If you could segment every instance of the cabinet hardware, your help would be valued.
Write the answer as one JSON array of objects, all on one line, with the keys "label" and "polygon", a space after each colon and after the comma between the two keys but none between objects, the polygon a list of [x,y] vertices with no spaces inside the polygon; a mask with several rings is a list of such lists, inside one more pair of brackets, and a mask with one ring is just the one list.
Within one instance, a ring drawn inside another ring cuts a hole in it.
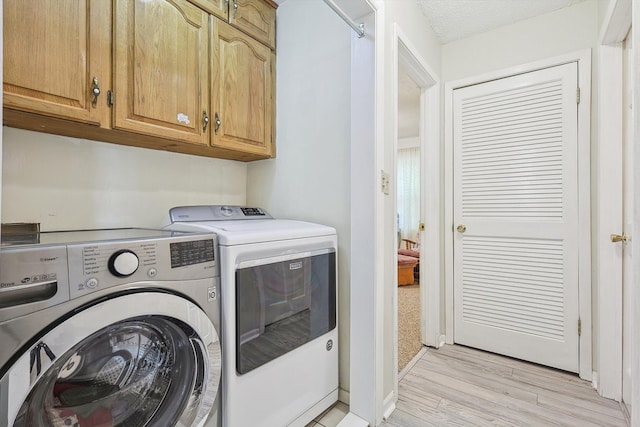
[{"label": "cabinet hardware", "polygon": [[115,96],[112,90],[108,90],[107,93],[107,104],[110,108],[111,107],[114,105],[115,100]]},{"label": "cabinet hardware", "polygon": [[209,118],[207,114],[206,110],[203,110],[203,132],[206,132],[206,130],[208,126],[209,122]]},{"label": "cabinet hardware", "polygon": [[462,224],[461,224],[457,226],[457,231],[460,233],[464,233],[466,230],[466,226]]},{"label": "cabinet hardware", "polygon": [[217,133],[221,125],[221,121],[218,113],[216,111],[215,116],[215,132]]},{"label": "cabinet hardware", "polygon": [[92,91],[93,97],[92,104],[93,108],[96,108],[97,104],[98,96],[100,95],[101,91],[99,85],[97,77],[93,77],[92,84]]}]

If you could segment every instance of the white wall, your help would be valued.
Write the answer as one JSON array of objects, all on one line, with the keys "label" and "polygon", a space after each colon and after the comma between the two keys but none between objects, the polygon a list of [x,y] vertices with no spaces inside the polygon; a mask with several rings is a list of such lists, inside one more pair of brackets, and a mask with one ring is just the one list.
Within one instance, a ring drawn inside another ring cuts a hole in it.
[{"label": "white wall", "polygon": [[351,30],[322,0],[284,1],[277,10],[278,31],[277,36],[276,96],[277,102],[276,143],[277,158],[248,164],[247,204],[263,207],[275,217],[299,219],[326,224],[336,228],[338,236],[338,273],[340,386],[344,393],[349,390],[350,288],[350,171],[350,80]]},{"label": "white wall", "polygon": [[398,139],[398,149],[401,150],[399,149],[415,148],[420,146],[420,138],[418,137],[410,137],[406,138],[402,138]]},{"label": "white wall", "polygon": [[[509,25],[484,33],[446,44],[442,49],[442,76],[444,81],[451,81],[546,58],[586,48],[597,48],[599,23],[597,0],[588,0],[570,7]],[[594,58],[593,63],[597,63]]]},{"label": "white wall", "polygon": [[246,163],[201,157],[111,144],[3,127],[2,204],[2,221],[6,223],[15,222],[40,222],[42,230],[127,227],[158,227],[171,206],[186,204],[244,204],[246,196]]},{"label": "white wall", "polygon": [[[597,0],[588,0],[567,8],[509,25],[481,34],[444,45],[442,49],[442,75],[445,82],[452,81],[518,65],[536,61],[587,48],[591,49],[592,55],[591,116],[591,172],[592,236],[597,236],[596,223],[597,192],[594,171],[597,170],[598,146],[597,142],[598,64],[599,28],[603,18],[598,15],[607,9]],[[592,325],[597,325],[596,275],[592,273],[592,298],[593,304]],[[597,366],[597,338],[595,334],[592,349],[594,366]],[[592,268],[597,265],[596,252],[592,239]]]}]

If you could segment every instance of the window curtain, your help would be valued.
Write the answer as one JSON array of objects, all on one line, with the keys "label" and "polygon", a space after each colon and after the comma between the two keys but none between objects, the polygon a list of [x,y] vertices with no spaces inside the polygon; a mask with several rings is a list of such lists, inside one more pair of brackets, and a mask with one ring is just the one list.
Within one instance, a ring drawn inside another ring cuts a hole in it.
[{"label": "window curtain", "polygon": [[397,196],[398,215],[399,239],[405,238],[418,242],[418,230],[420,218],[420,148],[408,148],[398,150]]}]

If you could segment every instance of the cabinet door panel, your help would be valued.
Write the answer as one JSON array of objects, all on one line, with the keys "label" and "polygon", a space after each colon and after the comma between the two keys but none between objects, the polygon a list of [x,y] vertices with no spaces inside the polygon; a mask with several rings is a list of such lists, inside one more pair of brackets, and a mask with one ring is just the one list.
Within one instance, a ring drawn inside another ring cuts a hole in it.
[{"label": "cabinet door panel", "polygon": [[170,0],[149,2],[142,0],[126,0],[117,2],[116,10],[115,79],[116,96],[115,111],[115,128],[196,143],[207,143],[209,130],[203,130],[204,121],[203,117],[208,105],[209,97],[207,53],[208,49],[208,17],[206,12],[183,0]]},{"label": "cabinet door panel", "polygon": [[229,0],[188,0],[192,3],[198,6],[208,12],[226,21],[228,20],[228,12]]},{"label": "cabinet door panel", "polygon": [[105,93],[110,84],[110,28],[111,11],[109,3],[86,0],[66,0],[62,2],[50,0],[5,0],[3,6],[3,19],[4,33],[3,44],[4,54],[3,77],[4,105],[10,108],[99,125],[109,114],[103,93],[96,105],[92,105],[92,79],[97,78],[100,89]]},{"label": "cabinet door panel", "polygon": [[231,0],[229,15],[229,23],[245,32],[261,42],[269,46],[270,48],[275,49],[275,31],[276,13],[275,9],[262,0]]},{"label": "cabinet door panel", "polygon": [[221,123],[213,138],[213,145],[256,154],[271,155],[272,137],[272,114],[273,110],[272,87],[272,55],[270,49],[234,28],[215,19],[213,34],[214,47],[212,70],[214,70],[213,79],[213,111],[218,114]]}]

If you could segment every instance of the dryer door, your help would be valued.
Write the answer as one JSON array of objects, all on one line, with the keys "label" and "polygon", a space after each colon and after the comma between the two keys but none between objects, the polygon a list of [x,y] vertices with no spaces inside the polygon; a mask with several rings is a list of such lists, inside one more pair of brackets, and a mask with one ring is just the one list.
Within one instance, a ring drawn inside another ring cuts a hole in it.
[{"label": "dryer door", "polygon": [[188,300],[170,294],[143,292],[110,299],[89,307],[67,319],[45,334],[21,356],[0,381],[0,393],[8,397],[6,426],[132,426],[201,426],[211,411],[217,396],[221,369],[221,356],[218,335],[204,312]]}]

